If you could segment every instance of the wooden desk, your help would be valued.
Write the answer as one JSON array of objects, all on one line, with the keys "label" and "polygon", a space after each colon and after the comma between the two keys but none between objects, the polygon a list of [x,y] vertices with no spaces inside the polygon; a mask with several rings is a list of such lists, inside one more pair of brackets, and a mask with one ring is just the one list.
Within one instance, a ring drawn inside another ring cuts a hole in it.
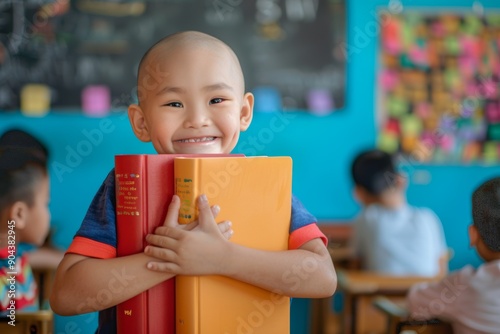
[{"label": "wooden desk", "polygon": [[[373,297],[379,295],[389,296],[396,299],[403,299],[411,286],[420,282],[431,281],[435,279],[420,277],[400,277],[381,275],[364,271],[342,270],[337,271],[338,283],[338,289],[344,292],[343,325],[343,333],[350,333],[354,334],[363,333],[374,330],[379,332],[383,332],[385,327],[382,316],[373,311],[370,315],[370,323],[367,328],[365,323],[358,324],[358,318],[360,318],[359,310],[361,305],[368,309],[371,307]],[[377,315],[379,316],[378,324],[376,319]]]},{"label": "wooden desk", "polygon": [[421,334],[452,334],[453,332],[451,325],[438,319],[418,320],[414,320],[409,317],[409,313],[407,309],[405,301],[395,302],[383,297],[378,297],[374,299],[373,304],[375,308],[383,313],[387,318],[387,334],[398,334],[405,330],[412,330]]}]

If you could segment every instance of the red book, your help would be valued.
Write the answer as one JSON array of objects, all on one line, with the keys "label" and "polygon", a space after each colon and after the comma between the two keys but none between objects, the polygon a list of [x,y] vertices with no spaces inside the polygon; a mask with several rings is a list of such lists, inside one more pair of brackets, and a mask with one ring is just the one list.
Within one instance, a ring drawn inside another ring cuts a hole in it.
[{"label": "red book", "polygon": [[[153,233],[155,228],[163,224],[175,188],[174,177],[174,158],[179,157],[226,156],[228,155],[195,155],[146,154],[142,155],[115,155],[116,201],[117,233],[117,256],[124,256],[142,252],[146,245],[145,236],[149,233]],[[154,333],[175,334],[175,279],[170,279],[128,300],[121,303],[117,306],[117,334],[150,334]]]}]

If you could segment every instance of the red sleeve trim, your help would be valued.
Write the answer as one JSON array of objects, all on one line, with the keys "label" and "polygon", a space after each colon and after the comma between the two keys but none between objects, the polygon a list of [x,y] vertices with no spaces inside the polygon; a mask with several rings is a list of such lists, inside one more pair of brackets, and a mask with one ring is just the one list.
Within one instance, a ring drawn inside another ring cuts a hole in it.
[{"label": "red sleeve trim", "polygon": [[76,254],[90,257],[103,259],[112,258],[116,258],[116,248],[104,243],[99,242],[86,238],[77,236],[73,240],[71,244],[66,253],[72,253]]},{"label": "red sleeve trim", "polygon": [[322,242],[327,246],[328,240],[326,236],[322,233],[317,224],[313,223],[302,227],[292,232],[289,238],[289,249],[297,249],[307,242],[316,238],[321,238]]}]

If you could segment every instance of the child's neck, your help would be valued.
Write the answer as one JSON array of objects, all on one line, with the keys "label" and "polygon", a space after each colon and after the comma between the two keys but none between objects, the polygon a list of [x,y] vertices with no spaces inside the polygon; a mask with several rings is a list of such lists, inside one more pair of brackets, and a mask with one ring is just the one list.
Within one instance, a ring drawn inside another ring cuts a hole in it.
[{"label": "child's neck", "polygon": [[399,208],[405,204],[406,204],[406,199],[403,193],[402,193],[398,191],[388,191],[379,196],[368,203],[367,202],[368,205],[372,204],[376,204],[388,209],[395,209]]}]

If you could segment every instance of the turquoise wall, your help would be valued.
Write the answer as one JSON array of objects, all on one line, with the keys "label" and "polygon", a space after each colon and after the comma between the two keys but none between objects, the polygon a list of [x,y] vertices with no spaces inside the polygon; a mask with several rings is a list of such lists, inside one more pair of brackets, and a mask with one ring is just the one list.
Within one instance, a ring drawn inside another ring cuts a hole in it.
[{"label": "turquoise wall", "polygon": [[[290,155],[294,161],[294,192],[320,220],[348,219],[353,217],[359,208],[351,196],[352,185],[349,177],[348,166],[356,150],[374,145],[376,133],[374,109],[375,102],[375,71],[378,37],[368,29],[378,23],[372,13],[381,6],[387,6],[389,1],[350,0],[348,4],[348,45],[357,49],[348,60],[347,96],[345,108],[331,115],[318,117],[303,113],[294,113],[283,115],[256,113],[250,130],[243,134],[236,150],[247,154],[270,155]],[[87,118],[75,112],[54,112],[44,118],[26,118],[18,113],[0,113],[0,132],[14,126],[28,130],[44,140],[51,150],[52,223],[55,232],[54,241],[58,247],[66,248],[77,229],[93,195],[113,163],[113,155],[127,153],[154,153],[151,146],[135,139],[124,114],[117,113],[105,118]],[[408,198],[412,204],[431,207],[440,217],[443,223],[447,241],[456,253],[450,264],[452,270],[469,263],[477,266],[481,261],[468,245],[467,226],[471,222],[470,195],[473,189],[484,180],[500,173],[500,166],[479,166],[420,165],[414,162],[406,162],[402,167],[409,177]],[[96,323],[95,313],[76,317],[56,317],[56,334],[91,333]],[[292,305],[292,334],[308,334],[308,311],[309,301],[305,299],[295,299]],[[471,7],[473,0],[402,1],[406,7]],[[496,0],[483,0],[482,4],[487,8],[499,7]]]}]

